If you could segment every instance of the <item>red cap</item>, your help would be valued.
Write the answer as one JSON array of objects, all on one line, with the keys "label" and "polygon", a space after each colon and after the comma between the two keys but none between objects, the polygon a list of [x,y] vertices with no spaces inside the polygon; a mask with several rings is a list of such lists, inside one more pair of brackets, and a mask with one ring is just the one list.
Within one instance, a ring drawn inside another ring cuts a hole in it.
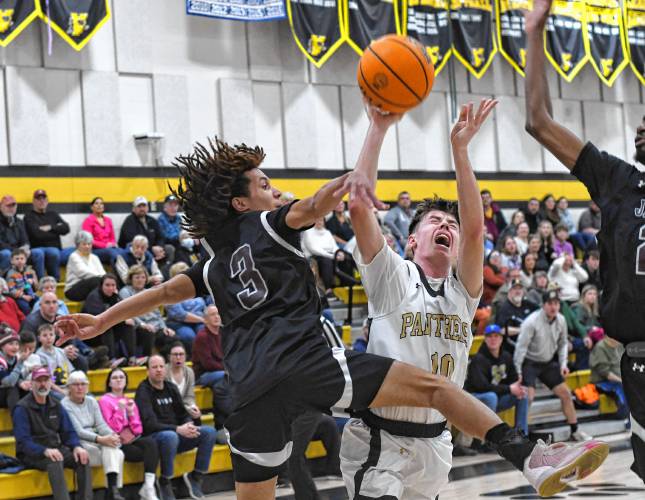
[{"label": "red cap", "polygon": [[39,367],[33,370],[31,376],[33,381],[43,377],[51,378],[51,373],[48,367]]},{"label": "red cap", "polygon": [[46,191],[42,189],[37,189],[33,194],[33,198],[35,199],[41,197],[47,197],[47,195]]}]

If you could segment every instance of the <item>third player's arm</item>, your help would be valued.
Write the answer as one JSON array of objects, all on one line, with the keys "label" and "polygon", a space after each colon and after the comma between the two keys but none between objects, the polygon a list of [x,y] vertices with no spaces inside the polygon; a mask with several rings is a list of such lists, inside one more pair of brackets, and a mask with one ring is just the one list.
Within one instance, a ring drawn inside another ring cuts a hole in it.
[{"label": "third player's arm", "polygon": [[314,195],[295,202],[289,211],[286,216],[286,222],[289,227],[293,229],[300,229],[312,225],[316,219],[325,216],[335,208],[347,192],[344,188],[346,180],[350,174],[348,173],[327,183],[317,191]]},{"label": "third player's arm", "polygon": [[572,132],[554,120],[545,65],[546,59],[544,51],[544,32],[549,13],[553,0],[535,0],[533,10],[526,14],[527,58],[525,83],[526,131],[551,152],[555,156],[570,170],[574,167],[579,156],[584,146],[583,142]]}]

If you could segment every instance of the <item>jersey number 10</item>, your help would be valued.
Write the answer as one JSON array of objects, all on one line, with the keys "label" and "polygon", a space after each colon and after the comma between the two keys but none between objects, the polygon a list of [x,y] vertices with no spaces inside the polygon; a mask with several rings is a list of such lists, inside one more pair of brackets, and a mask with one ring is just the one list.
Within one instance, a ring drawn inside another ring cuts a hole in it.
[{"label": "jersey number 10", "polygon": [[431,357],[432,365],[432,374],[436,375],[440,375],[449,379],[454,371],[455,364],[453,356],[450,354],[444,354],[439,363],[439,353],[435,352]]}]

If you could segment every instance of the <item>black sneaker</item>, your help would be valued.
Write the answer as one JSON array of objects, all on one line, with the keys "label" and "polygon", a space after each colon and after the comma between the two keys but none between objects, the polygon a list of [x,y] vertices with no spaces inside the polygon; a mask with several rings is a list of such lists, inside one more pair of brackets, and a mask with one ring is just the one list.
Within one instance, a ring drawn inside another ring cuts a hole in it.
[{"label": "black sneaker", "polygon": [[197,479],[192,473],[184,473],[183,476],[184,481],[187,487],[190,498],[195,499],[204,499],[205,497],[202,491],[201,486],[201,478]]},{"label": "black sneaker", "polygon": [[454,444],[453,447],[452,456],[458,457],[461,456],[473,456],[478,455],[476,451],[470,448],[465,447],[458,444]]},{"label": "black sneaker", "polygon": [[170,480],[160,480],[159,482],[160,500],[176,500],[172,486]]}]

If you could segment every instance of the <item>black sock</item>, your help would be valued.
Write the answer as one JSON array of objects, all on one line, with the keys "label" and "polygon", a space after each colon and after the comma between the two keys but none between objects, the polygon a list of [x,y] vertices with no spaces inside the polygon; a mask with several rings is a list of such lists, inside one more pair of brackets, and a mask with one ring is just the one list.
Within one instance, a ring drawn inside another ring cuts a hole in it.
[{"label": "black sock", "polygon": [[159,478],[159,482],[161,485],[165,485],[170,483],[171,479],[172,478],[167,478],[163,476],[160,476]]},{"label": "black sock", "polygon": [[113,488],[117,486],[117,473],[108,473],[106,474],[107,478],[107,484],[108,488]]},{"label": "black sock", "polygon": [[573,433],[577,432],[578,428],[578,424],[576,423],[571,423],[573,424],[569,424],[571,429],[571,433],[573,434]]},{"label": "black sock", "polygon": [[536,445],[518,431],[509,427],[506,423],[502,423],[489,430],[486,434],[486,441],[504,458],[514,465],[518,470],[523,471],[525,459],[529,456]]},{"label": "black sock", "polygon": [[195,470],[191,473],[192,478],[199,483],[202,480],[203,474],[202,472]]}]

